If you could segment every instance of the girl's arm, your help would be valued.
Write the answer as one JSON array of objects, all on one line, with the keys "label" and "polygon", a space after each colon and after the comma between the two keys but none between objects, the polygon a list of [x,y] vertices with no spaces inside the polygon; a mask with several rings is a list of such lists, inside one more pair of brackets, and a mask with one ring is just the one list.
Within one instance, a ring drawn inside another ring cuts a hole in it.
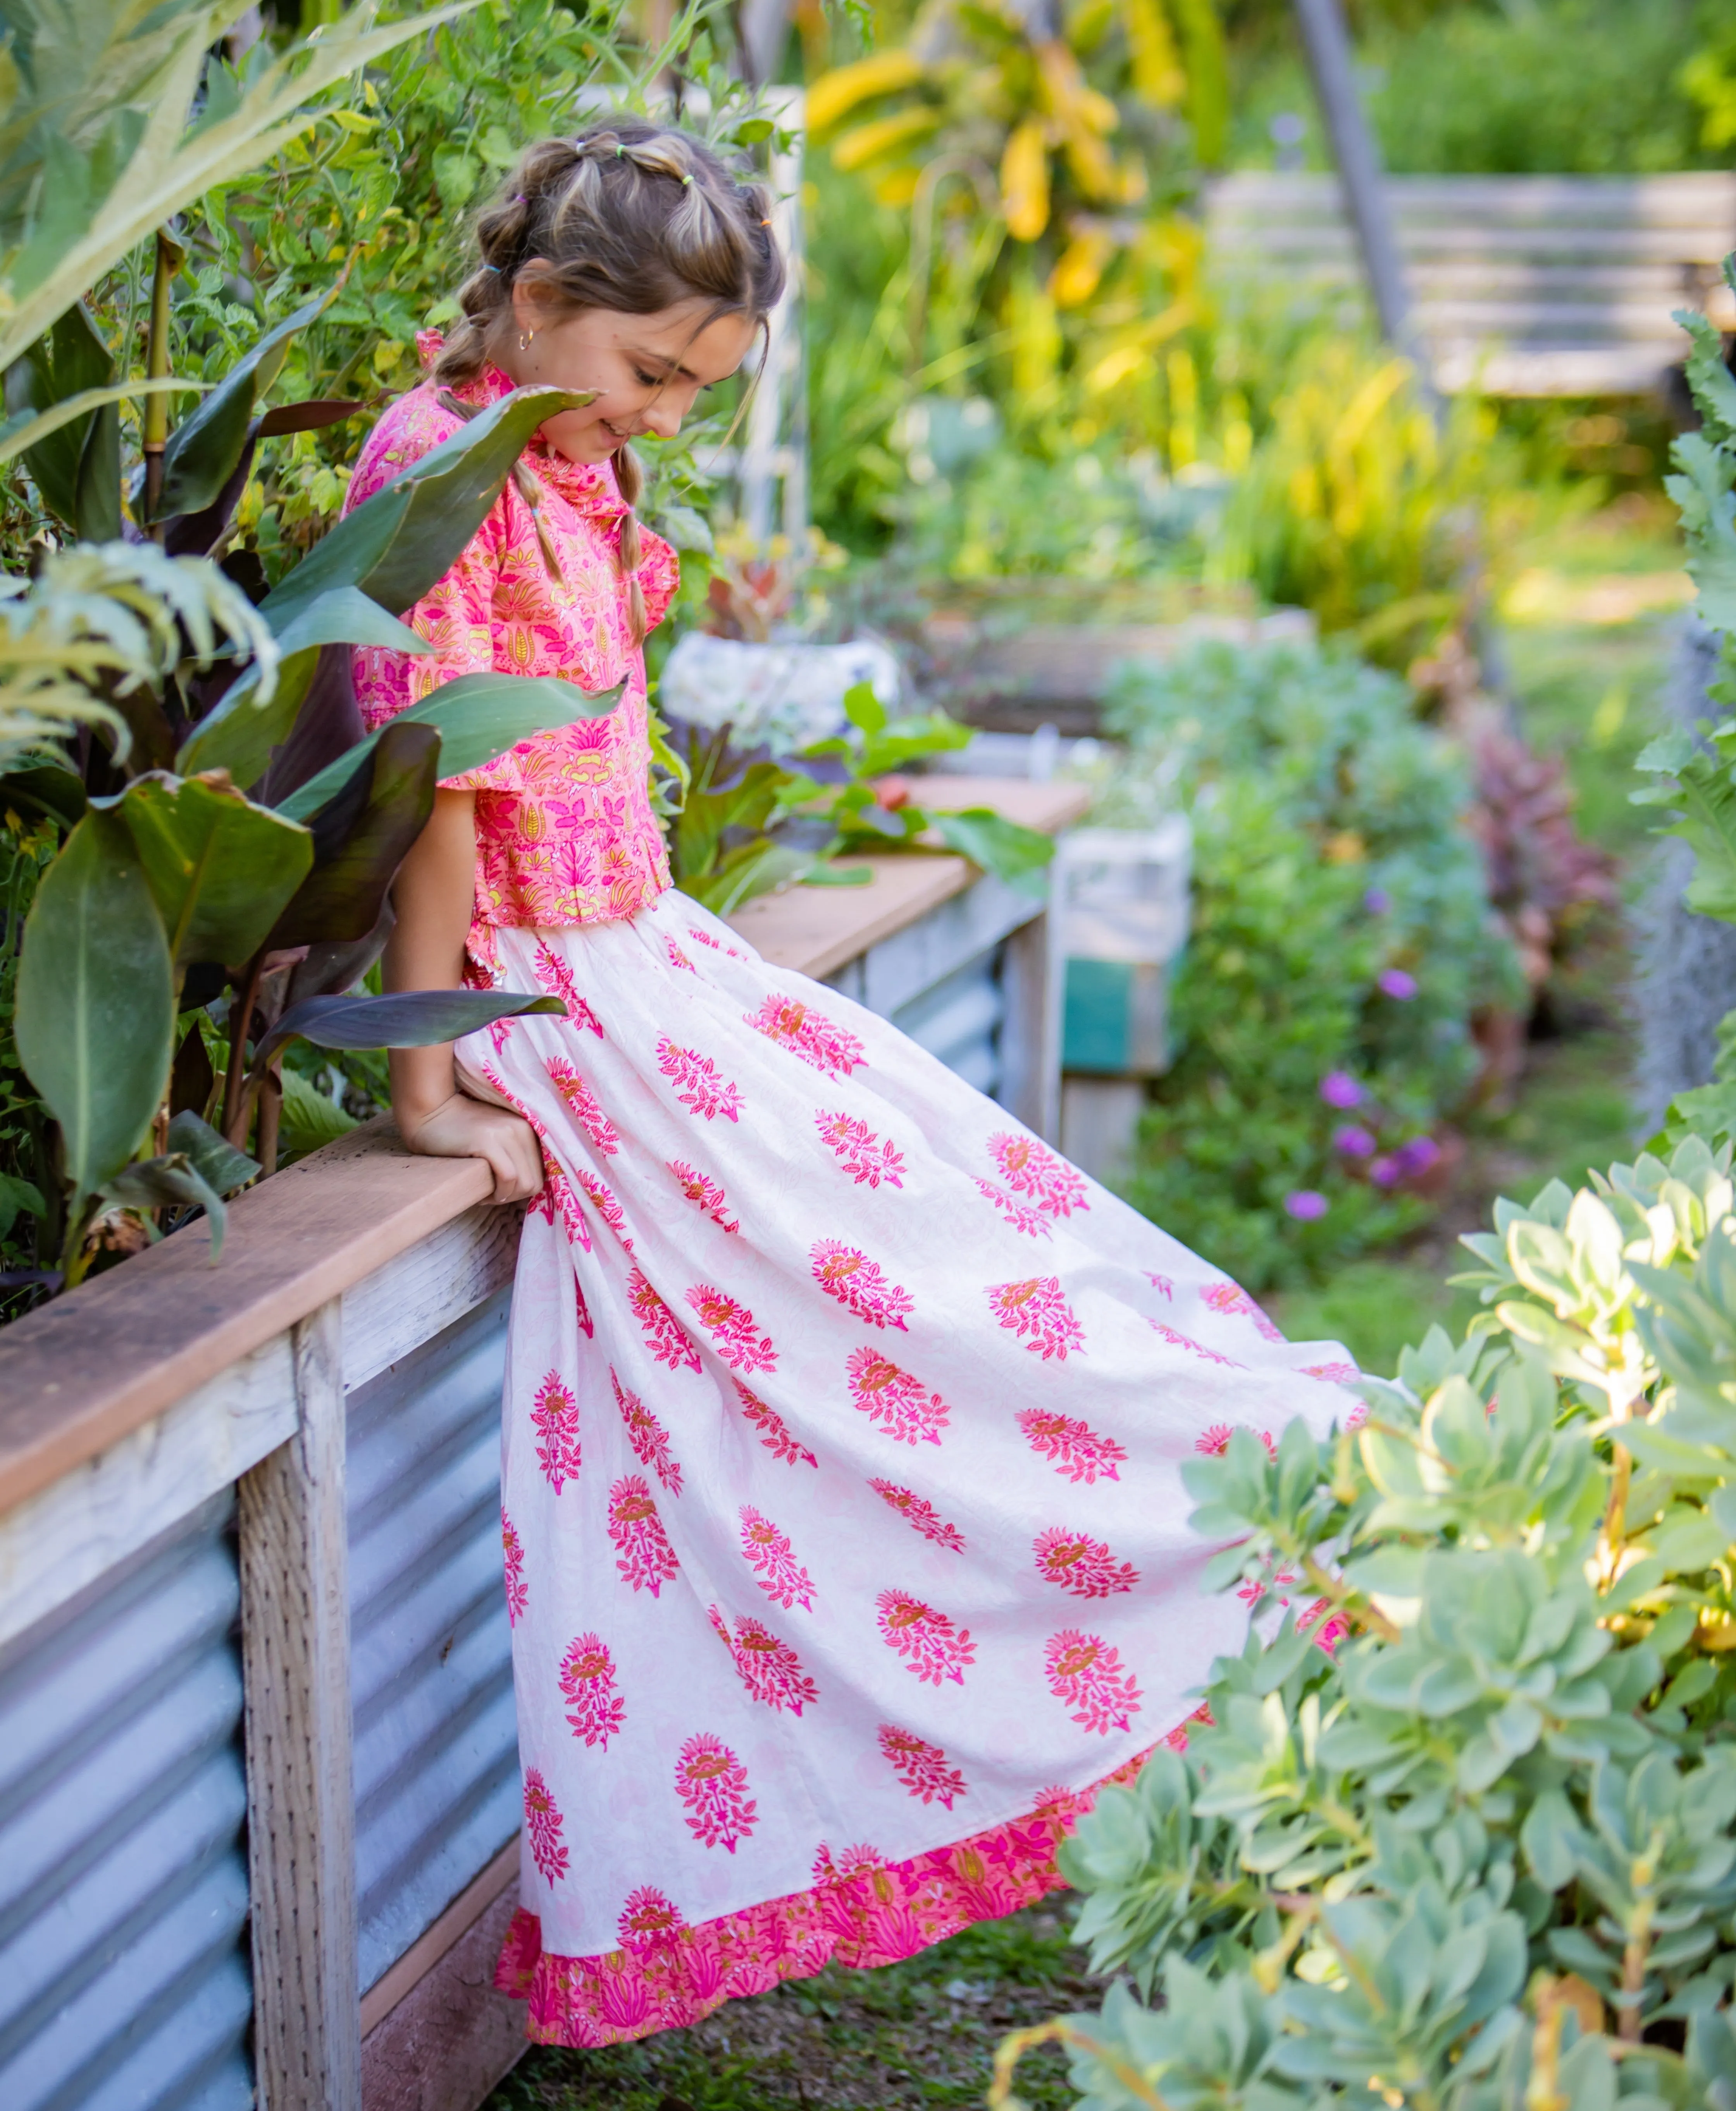
[{"label": "girl's arm", "polygon": [[[403,862],[392,889],[397,922],[381,964],[385,991],[458,987],[461,980],[466,938],[472,916],[475,868],[475,793],[440,788],[429,822]],[[541,1147],[527,1123],[508,1111],[468,1097],[457,1087],[452,1043],[389,1051],[393,1110],[402,1137],[411,1151],[425,1155],[479,1157],[488,1162],[494,1178],[493,1203],[527,1200],[543,1187]]]}]

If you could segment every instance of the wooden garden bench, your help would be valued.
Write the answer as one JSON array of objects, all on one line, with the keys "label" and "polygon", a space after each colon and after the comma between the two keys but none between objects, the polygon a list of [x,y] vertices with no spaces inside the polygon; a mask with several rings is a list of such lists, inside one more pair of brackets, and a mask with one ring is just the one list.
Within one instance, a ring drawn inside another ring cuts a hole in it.
[{"label": "wooden garden bench", "polygon": [[[1643,394],[1657,388],[1688,348],[1671,310],[1698,306],[1724,329],[1736,331],[1736,302],[1721,280],[1721,261],[1736,245],[1736,173],[1711,171],[1623,179],[1540,176],[1392,176],[1387,181],[1420,332],[1432,353],[1437,384],[1451,393],[1476,384],[1495,396],[1569,397]],[[1320,291],[1359,284],[1359,265],[1335,175],[1247,171],[1211,185],[1206,204],[1210,252],[1230,279],[1252,275]]]}]

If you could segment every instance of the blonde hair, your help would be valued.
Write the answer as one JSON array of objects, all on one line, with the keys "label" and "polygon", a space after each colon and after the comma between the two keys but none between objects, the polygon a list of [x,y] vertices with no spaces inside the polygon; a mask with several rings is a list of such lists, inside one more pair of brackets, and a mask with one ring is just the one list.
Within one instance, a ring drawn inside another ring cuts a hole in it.
[{"label": "blonde hair", "polygon": [[[784,264],[771,233],[771,199],[762,185],[734,171],[716,152],[690,134],[627,116],[607,116],[579,138],[543,139],[525,152],[500,194],[475,222],[479,265],[457,290],[461,314],[434,366],[434,379],[446,385],[475,379],[511,318],[514,286],[527,264],[562,306],[647,316],[697,298],[708,305],[695,333],[725,315],[743,315],[762,323],[784,291]],[[625,444],[612,456],[616,480],[629,509],[622,524],[617,568],[629,588],[629,613],[635,642],[643,642],[647,624],[637,575],[642,550],[635,509],[644,488],[642,466]]]}]

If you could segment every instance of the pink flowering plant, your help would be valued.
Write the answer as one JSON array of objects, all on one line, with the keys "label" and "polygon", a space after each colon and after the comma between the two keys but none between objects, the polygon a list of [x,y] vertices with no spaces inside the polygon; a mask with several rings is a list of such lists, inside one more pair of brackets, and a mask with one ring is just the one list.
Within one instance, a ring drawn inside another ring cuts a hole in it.
[{"label": "pink flowering plant", "polygon": [[1121,1974],[1101,2009],[1017,2034],[1003,2048],[990,2102],[1011,2111],[1018,2055],[1034,2041],[1062,2041],[1088,2111],[1216,2106],[1216,2111],[1726,2111],[1736,2090],[1736,1204],[1729,1144],[1690,1133],[1673,1150],[1496,1210],[1493,1230],[1467,1240],[1483,1309],[1457,1346],[1437,1328],[1322,1438],[1296,1419],[1271,1449],[1246,1429],[1185,1465],[1196,1529],[1215,1544],[1204,1586],[1256,1600],[1255,1627],[1242,1654],[1216,1661],[1198,1716],[1157,1749],[1133,1786],[1105,1790],[1062,1851],[1062,1869],[1085,1898],[1075,1932],[1097,1973]]}]

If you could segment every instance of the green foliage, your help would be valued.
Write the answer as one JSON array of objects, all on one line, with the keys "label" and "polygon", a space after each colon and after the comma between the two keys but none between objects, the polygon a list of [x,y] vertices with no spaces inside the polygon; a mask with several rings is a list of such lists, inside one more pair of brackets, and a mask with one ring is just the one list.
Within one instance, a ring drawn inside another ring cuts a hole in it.
[{"label": "green foliage", "polygon": [[1197,1529],[1217,1545],[1207,1587],[1252,1587],[1282,1623],[1215,1667],[1182,1752],[1158,1752],[1132,1788],[1106,1791],[1064,1853],[1066,1873],[1088,1896],[1078,1930],[1097,1969],[1126,1968],[1143,1995],[1161,1984],[1166,2006],[1155,2015],[1122,1988],[1095,2018],[1070,2018],[1075,2083],[1093,2106],[1215,2104],[1229,2111],[1412,2104],[1420,2111],[1516,2111],[1546,2104],[1718,2107],[1733,2062],[1726,2004],[1736,1967],[1736,1755],[1727,1727],[1736,1708],[1735,1255],[1729,1152],[1696,1138],[1523,1207],[1500,1203],[1471,1278],[1486,1308],[1457,1347],[1437,1328],[1389,1383],[1363,1382],[1365,1406],[1324,1437],[1293,1421],[1271,1455],[1247,1432],[1186,1469]]},{"label": "green foliage", "polygon": [[[1463,1101],[1478,1073],[1472,1014],[1519,993],[1512,952],[1492,922],[1481,856],[1462,825],[1470,793],[1462,765],[1441,738],[1418,724],[1402,683],[1353,661],[1305,650],[1202,645],[1161,670],[1127,670],[1112,692],[1105,721],[1131,751],[1099,803],[1100,819],[1135,823],[1182,796],[1195,829],[1193,931],[1171,992],[1176,1064],[1154,1088],[1128,1194],[1148,1214],[1253,1285],[1293,1282],[1392,1238],[1423,1214],[1407,1187],[1438,1155],[1430,1132]],[[1291,1197],[1323,1198],[1320,1214],[1297,1217]]]}]

